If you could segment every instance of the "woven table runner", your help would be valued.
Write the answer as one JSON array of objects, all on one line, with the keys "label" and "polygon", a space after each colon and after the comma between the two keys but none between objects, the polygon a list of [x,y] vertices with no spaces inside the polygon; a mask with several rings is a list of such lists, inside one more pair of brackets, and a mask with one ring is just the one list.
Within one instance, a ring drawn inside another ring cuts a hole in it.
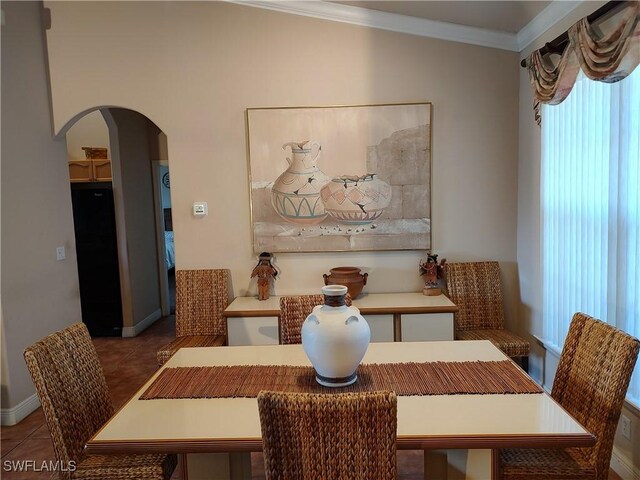
[{"label": "woven table runner", "polygon": [[541,388],[511,361],[437,362],[420,363],[364,364],[357,369],[358,380],[349,387],[331,388],[320,386],[315,380],[315,373],[312,367],[278,365],[274,366],[222,366],[166,368],[141,396],[141,400],[158,399],[255,397],[263,390],[303,393],[336,393],[390,390],[401,396],[420,395],[473,394],[503,394],[542,393]]}]

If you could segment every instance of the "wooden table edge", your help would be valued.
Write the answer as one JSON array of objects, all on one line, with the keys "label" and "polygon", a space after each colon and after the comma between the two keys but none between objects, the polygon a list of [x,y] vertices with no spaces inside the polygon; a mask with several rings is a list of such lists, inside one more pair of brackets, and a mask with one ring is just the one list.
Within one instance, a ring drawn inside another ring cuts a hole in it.
[{"label": "wooden table edge", "polygon": [[[530,434],[524,435],[513,434],[495,435],[457,436],[400,436],[397,440],[397,449],[402,450],[457,449],[489,449],[512,448],[588,447],[595,445],[595,437],[590,434],[576,434],[563,435]],[[90,440],[85,446],[85,454],[134,454],[157,453],[211,453],[234,452],[262,452],[262,440],[258,438],[248,438],[246,439],[186,439],[164,440],[129,441]]]},{"label": "wooden table edge", "polygon": [[422,314],[445,313],[456,313],[459,309],[456,305],[450,306],[417,306],[395,307],[358,307],[362,315],[371,314],[369,315],[392,314]]}]

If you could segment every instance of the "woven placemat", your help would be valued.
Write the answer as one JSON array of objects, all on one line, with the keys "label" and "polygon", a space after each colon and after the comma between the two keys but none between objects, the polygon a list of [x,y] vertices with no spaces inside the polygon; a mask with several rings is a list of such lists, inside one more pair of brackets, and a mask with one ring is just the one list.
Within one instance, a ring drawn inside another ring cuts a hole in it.
[{"label": "woven placemat", "polygon": [[327,388],[316,383],[313,367],[307,367],[279,365],[275,366],[221,366],[165,368],[139,399],[221,398],[242,397],[256,397],[261,390],[281,391],[300,393],[334,393],[390,390],[401,396],[420,395],[475,394],[505,394],[542,393],[541,388],[511,361],[476,361],[472,362],[436,362],[420,363],[364,364],[357,369],[358,380],[351,386],[339,388]]}]

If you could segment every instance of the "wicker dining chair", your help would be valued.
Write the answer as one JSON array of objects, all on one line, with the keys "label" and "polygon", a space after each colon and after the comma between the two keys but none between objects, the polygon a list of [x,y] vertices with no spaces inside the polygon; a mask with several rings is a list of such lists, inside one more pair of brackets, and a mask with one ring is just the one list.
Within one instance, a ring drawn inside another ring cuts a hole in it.
[{"label": "wicker dining chair", "polygon": [[393,392],[378,392],[335,394],[311,394],[272,392],[259,392],[258,403],[262,433],[266,479],[272,480],[322,480],[326,479],[347,480],[395,480],[397,475],[396,446],[397,413],[396,396]]},{"label": "wicker dining chair", "polygon": [[59,478],[65,480],[77,479],[94,480],[98,479],[121,480],[161,480],[170,478],[177,464],[176,455],[155,454],[135,455],[88,455],[83,452],[84,445],[114,413],[103,371],[85,324],[79,323],[50,335],[26,349],[24,355],[27,366],[35,385],[50,434],[58,464],[63,467],[59,471]]},{"label": "wicker dining chair", "polygon": [[455,331],[455,340],[489,340],[507,355],[512,358],[519,358],[524,371],[528,371],[528,360],[530,345],[528,341],[505,329],[502,284],[498,262],[493,261],[481,262],[450,263],[446,265],[446,279],[449,296],[459,309],[454,315]]},{"label": "wicker dining chair", "polygon": [[196,347],[211,347],[227,345],[227,327],[226,320],[223,314],[228,305],[228,271],[224,269],[200,269],[198,270],[176,270],[176,339],[161,348],[157,353],[157,358],[159,365],[163,365],[171,356],[181,348]]},{"label": "wicker dining chair", "polygon": [[638,355],[640,341],[607,324],[582,313],[576,313],[572,320],[555,375],[551,395],[562,407],[596,437],[596,446],[587,448],[545,449],[505,449],[500,452],[500,467],[503,480],[526,480],[534,478],[542,478],[551,480],[578,479],[607,480],[615,432],[628,386]]},{"label": "wicker dining chair", "polygon": [[[301,344],[301,333],[302,325],[306,318],[312,311],[315,306],[324,304],[324,295],[320,294],[310,295],[284,296],[280,298],[279,335],[279,344]],[[349,307],[352,303],[351,296],[347,293],[345,301]]]}]

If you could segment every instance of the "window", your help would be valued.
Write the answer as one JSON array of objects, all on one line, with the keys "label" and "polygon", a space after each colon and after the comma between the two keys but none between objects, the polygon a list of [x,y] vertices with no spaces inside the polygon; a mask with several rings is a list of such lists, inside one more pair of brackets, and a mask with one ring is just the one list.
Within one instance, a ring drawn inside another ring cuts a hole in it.
[{"label": "window", "polygon": [[[542,140],[541,203],[543,228],[543,311],[545,340],[559,351],[563,345],[573,313],[580,311],[601,319],[640,338],[640,67],[634,72],[622,81],[611,84],[592,81],[581,75],[570,94],[561,105],[543,107]],[[640,406],[640,367],[636,366],[627,398]]]}]

